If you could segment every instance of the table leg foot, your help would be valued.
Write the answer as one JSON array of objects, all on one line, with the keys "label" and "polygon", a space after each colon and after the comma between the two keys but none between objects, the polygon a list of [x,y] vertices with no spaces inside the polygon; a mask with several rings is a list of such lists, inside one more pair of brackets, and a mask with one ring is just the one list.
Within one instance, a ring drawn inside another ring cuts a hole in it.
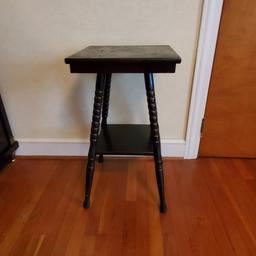
[{"label": "table leg foot", "polygon": [[98,157],[98,161],[99,163],[103,163],[104,162],[104,158],[103,154],[100,154]]},{"label": "table leg foot", "polygon": [[11,161],[14,162],[16,161],[16,154],[14,153],[12,153],[11,157]]},{"label": "table leg foot", "polygon": [[161,202],[160,207],[160,212],[162,213],[166,213],[167,211],[167,206],[166,202]]},{"label": "table leg foot", "polygon": [[83,204],[83,208],[86,209],[90,208],[90,201],[89,197],[86,197],[84,200]]}]

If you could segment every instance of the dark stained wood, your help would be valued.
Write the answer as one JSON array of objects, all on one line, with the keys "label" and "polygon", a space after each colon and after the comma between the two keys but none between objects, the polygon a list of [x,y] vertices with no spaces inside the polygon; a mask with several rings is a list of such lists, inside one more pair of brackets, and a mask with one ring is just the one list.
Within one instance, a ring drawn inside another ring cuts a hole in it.
[{"label": "dark stained wood", "polygon": [[30,159],[18,158],[15,163],[0,172],[0,255],[77,255],[110,256],[129,255],[177,256],[184,255],[189,256],[202,255],[245,256],[254,255],[256,250],[256,224],[255,220],[256,212],[256,159],[240,159],[204,158],[196,160],[165,159],[164,163],[166,179],[166,199],[171,208],[165,215],[159,213],[157,204],[158,192],[155,184],[154,161],[150,158],[128,159],[124,158],[114,159],[106,157],[105,162],[97,165],[95,172],[94,185],[91,196],[93,207],[86,211],[80,206],[83,198],[83,185],[81,181],[84,177],[83,167],[86,160],[65,158],[53,159]]},{"label": "dark stained wood", "polygon": [[86,166],[85,197],[83,205],[85,209],[90,207],[90,195],[92,184],[94,173],[95,164],[96,152],[96,145],[99,132],[100,128],[100,124],[101,114],[103,103],[103,99],[104,91],[106,76],[105,74],[100,73],[98,74],[97,74],[95,90],[94,102],[92,119],[90,137],[90,145],[88,155],[87,168]]},{"label": "dark stained wood", "polygon": [[111,79],[112,75],[113,74],[110,73],[106,74],[106,76],[104,90],[103,104],[102,113],[102,121],[101,125],[104,126],[107,124],[107,120],[109,107],[110,91],[111,87]]},{"label": "dark stained wood", "polygon": [[[170,72],[175,72],[176,64],[181,62],[181,58],[177,54],[169,45],[150,45],[146,46],[90,46],[79,52],[65,59],[65,63],[70,64],[71,73],[97,73],[97,77],[90,137],[90,143],[86,173],[85,199],[83,204],[84,208],[90,208],[90,195],[94,173],[95,160],[97,153],[99,156],[98,161],[103,164],[104,154],[131,155],[143,154],[147,155],[152,153],[151,147],[153,149],[155,164],[156,176],[160,199],[160,212],[166,212],[167,208],[165,200],[164,189],[164,179],[161,152],[161,148],[154,89],[153,73]],[[112,73],[119,73],[117,72],[128,73],[144,73],[148,104],[150,124],[150,136],[146,126],[123,126],[127,132],[127,136],[119,136],[123,134],[118,126],[108,127],[107,122],[110,87]],[[101,121],[102,131],[98,142],[98,137],[100,124],[101,110],[102,112],[102,123]]]},{"label": "dark stained wood", "polygon": [[155,164],[155,170],[158,188],[160,199],[160,211],[164,213],[165,212],[167,211],[167,207],[165,199],[164,184],[164,180],[163,165],[161,153],[161,145],[159,127],[158,123],[158,119],[156,103],[154,85],[154,81],[153,74],[151,73],[145,73],[144,75],[147,98],[149,114],[150,123],[151,137],[153,148]]},{"label": "dark stained wood", "polygon": [[12,161],[15,157],[15,152],[18,147],[19,146],[17,141],[15,141],[12,132],[7,116],[4,105],[0,94],[0,169],[1,169]]},{"label": "dark stained wood", "polygon": [[[107,128],[107,121],[109,106],[110,93],[111,85],[111,81],[112,75],[111,73],[107,73],[106,76],[104,90],[103,102],[102,113],[102,117],[101,126]],[[99,154],[98,158],[98,162],[102,163],[104,161],[104,157],[103,154]]]},{"label": "dark stained wood", "polygon": [[96,154],[111,155],[153,155],[153,150],[151,140],[150,129],[150,125],[118,124],[114,125],[110,124],[112,125],[103,126],[100,133],[97,144],[96,149]]},{"label": "dark stained wood", "polygon": [[174,73],[176,65],[181,62],[181,59],[177,53],[168,45],[149,45],[145,46],[90,46],[65,59],[65,63],[70,65],[71,73],[97,73],[101,72],[106,73],[142,73],[146,72],[161,73]]}]

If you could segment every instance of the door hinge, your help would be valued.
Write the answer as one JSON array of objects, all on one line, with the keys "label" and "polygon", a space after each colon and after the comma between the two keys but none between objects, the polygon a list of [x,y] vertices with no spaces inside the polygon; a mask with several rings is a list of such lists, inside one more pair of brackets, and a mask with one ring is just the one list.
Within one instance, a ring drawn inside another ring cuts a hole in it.
[{"label": "door hinge", "polygon": [[201,137],[202,137],[204,126],[204,124],[205,118],[203,118],[201,123],[201,127],[200,131]]}]

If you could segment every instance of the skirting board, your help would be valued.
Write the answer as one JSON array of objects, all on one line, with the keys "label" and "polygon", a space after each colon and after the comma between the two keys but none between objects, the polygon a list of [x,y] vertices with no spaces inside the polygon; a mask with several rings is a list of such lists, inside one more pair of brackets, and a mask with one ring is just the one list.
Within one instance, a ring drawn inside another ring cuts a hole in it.
[{"label": "skirting board", "polygon": [[[18,156],[77,156],[86,156],[88,152],[89,146],[89,140],[83,140],[51,139],[18,139],[19,147],[15,154]],[[162,155],[168,157],[184,157],[185,147],[185,140],[176,140],[161,140]]]}]

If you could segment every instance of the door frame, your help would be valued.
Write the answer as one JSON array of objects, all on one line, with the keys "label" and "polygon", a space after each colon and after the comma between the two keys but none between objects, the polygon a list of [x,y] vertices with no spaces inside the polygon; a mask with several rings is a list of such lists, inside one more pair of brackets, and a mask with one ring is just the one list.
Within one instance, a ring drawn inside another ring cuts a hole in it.
[{"label": "door frame", "polygon": [[219,29],[223,3],[224,0],[204,0],[202,14],[197,53],[195,66],[190,105],[188,120],[188,124],[186,134],[186,142],[184,156],[185,159],[196,159],[198,155],[201,133],[201,126],[205,111],[207,99],[208,92],[214,59],[218,33]]}]

